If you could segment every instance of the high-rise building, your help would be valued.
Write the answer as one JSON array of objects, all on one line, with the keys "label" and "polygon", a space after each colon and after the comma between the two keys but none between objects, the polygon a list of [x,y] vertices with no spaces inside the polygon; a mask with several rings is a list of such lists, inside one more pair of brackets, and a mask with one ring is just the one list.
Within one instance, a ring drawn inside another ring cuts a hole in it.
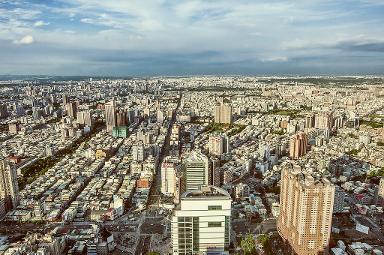
[{"label": "high-rise building", "polygon": [[333,113],[331,112],[320,112],[315,115],[315,128],[322,129],[331,129],[333,126]]},{"label": "high-rise building", "polygon": [[0,219],[1,219],[5,216],[7,211],[6,212],[5,205],[5,201],[1,196],[0,199]]},{"label": "high-rise building", "polygon": [[132,154],[133,160],[141,162],[144,161],[145,157],[145,151],[144,144],[141,142],[132,146]]},{"label": "high-rise building", "polygon": [[360,117],[359,116],[355,116],[353,122],[353,126],[354,128],[358,128],[360,125]]},{"label": "high-rise building", "polygon": [[222,103],[218,103],[215,107],[214,116],[214,121],[215,123],[230,124],[232,123],[232,107],[230,104],[221,102]]},{"label": "high-rise building", "polygon": [[56,96],[53,94],[51,94],[49,98],[49,100],[51,104],[55,104],[56,102]]},{"label": "high-rise building", "polygon": [[114,100],[111,101],[105,104],[105,117],[107,129],[108,132],[112,132],[114,126],[115,127],[117,125],[116,120],[116,104]]},{"label": "high-rise building", "polygon": [[384,177],[381,177],[380,182],[378,188],[378,195],[382,197],[384,200]]},{"label": "high-rise building", "polygon": [[8,117],[8,113],[7,106],[6,104],[0,104],[0,118],[4,118]]},{"label": "high-rise building", "polygon": [[241,183],[240,183],[236,185],[235,190],[235,197],[238,199],[245,197],[249,197],[250,193],[250,188],[247,184]]},{"label": "high-rise building", "polygon": [[209,137],[209,141],[208,145],[209,149],[209,153],[216,156],[220,156],[224,153],[228,153],[230,149],[229,148],[229,140],[227,136],[225,135],[214,135]]},{"label": "high-rise building", "polygon": [[75,102],[70,102],[66,104],[66,107],[67,115],[72,118],[76,118],[77,116],[77,103]]},{"label": "high-rise building", "polygon": [[220,188],[212,186],[203,186],[200,190],[187,191],[181,197],[180,204],[176,209],[172,218],[172,247],[174,255],[201,254],[228,254],[228,249],[230,241],[231,223],[231,198],[227,191]]},{"label": "high-rise building", "polygon": [[83,110],[85,111],[77,112],[77,123],[81,124],[79,125],[84,125],[90,127],[92,127],[93,123],[92,115],[90,110]]},{"label": "high-rise building", "polygon": [[377,188],[376,197],[377,197],[376,202],[377,203],[381,204],[379,205],[384,205],[384,177],[381,177],[379,184]]},{"label": "high-rise building", "polygon": [[344,117],[342,116],[336,116],[338,117],[334,118],[333,127],[338,129],[339,128],[343,127],[344,123]]},{"label": "high-rise building", "polygon": [[144,117],[149,117],[150,115],[150,109],[151,108],[147,107],[145,108],[144,109]]},{"label": "high-rise building", "polygon": [[116,113],[116,123],[118,127],[125,126],[127,126],[127,115],[125,111],[121,109]]},{"label": "high-rise building", "polygon": [[185,170],[185,175],[184,173],[185,181],[185,187],[186,191],[193,190],[198,190],[202,186],[209,184],[209,161],[207,156],[198,151],[192,151],[187,158],[183,162]]},{"label": "high-rise building", "polygon": [[173,162],[169,162],[166,160],[162,163],[161,168],[161,192],[164,194],[174,196],[176,192],[176,167],[174,163]]},{"label": "high-rise building", "polygon": [[93,125],[93,118],[91,113],[90,110],[85,110],[87,111],[83,111],[83,115],[84,125],[89,126],[87,127],[92,127]]},{"label": "high-rise building", "polygon": [[171,135],[170,140],[177,144],[180,139],[181,131],[181,124],[176,123],[174,124],[173,125],[171,131]]},{"label": "high-rise building", "polygon": [[32,115],[35,120],[36,118],[36,120],[41,118],[42,116],[42,110],[38,107],[32,107]]},{"label": "high-rise building", "polygon": [[79,111],[78,110],[76,119],[78,124],[83,125],[84,125],[84,111]]},{"label": "high-rise building", "polygon": [[214,122],[217,123],[221,123],[221,103],[217,103],[215,106],[214,111]]},{"label": "high-rise building", "polygon": [[16,106],[16,112],[17,116],[21,116],[25,115],[25,110],[23,106],[24,105],[19,104],[17,105]]},{"label": "high-rise building", "polygon": [[334,202],[333,213],[340,213],[344,211],[344,207],[345,193],[339,186],[336,186],[335,189],[335,195]]},{"label": "high-rise building", "polygon": [[151,133],[147,133],[143,136],[143,140],[142,140],[144,144],[152,144],[152,142],[153,134]]},{"label": "high-rise building", "polygon": [[69,103],[69,99],[67,95],[65,94],[63,94],[62,97],[63,108],[65,109],[67,104]]},{"label": "high-rise building", "polygon": [[229,183],[232,182],[233,178],[233,171],[230,169],[225,169],[223,172],[223,183],[224,185]]},{"label": "high-rise building", "polygon": [[164,115],[163,111],[159,110],[157,112],[157,121],[158,123],[162,123],[164,120]]},{"label": "high-rise building", "polygon": [[291,138],[289,147],[290,157],[293,159],[297,159],[306,154],[307,150],[308,140],[307,135],[303,132],[299,132]]},{"label": "high-rise building", "polygon": [[326,179],[317,179],[310,174],[303,171],[299,165],[293,165],[288,161],[282,166],[281,179],[280,204],[280,212],[277,224],[278,231],[281,237],[288,242],[297,255],[310,255],[327,254],[331,229],[332,216],[334,203],[335,189],[334,185]]},{"label": "high-rise building", "polygon": [[266,161],[270,160],[271,152],[271,150],[270,145],[265,142],[260,142],[259,145],[258,151],[260,158],[261,161]]},{"label": "high-rise building", "polygon": [[13,122],[15,123],[9,123],[8,128],[9,126],[9,133],[12,134],[17,134],[19,130],[19,126],[17,122]]},{"label": "high-rise building", "polygon": [[211,185],[219,187],[221,186],[221,182],[220,165],[220,160],[216,158],[212,157],[209,160],[210,165],[209,168],[209,185]]},{"label": "high-rise building", "polygon": [[19,202],[19,192],[17,179],[16,170],[7,160],[3,159],[1,160],[0,161],[0,199],[4,200],[5,210],[6,211],[12,210],[13,209],[17,207]]},{"label": "high-rise building", "polygon": [[315,125],[315,117],[312,113],[312,115],[306,116],[305,121],[305,128],[313,128]]},{"label": "high-rise building", "polygon": [[54,110],[53,105],[51,104],[47,105],[43,108],[43,113],[45,116],[49,116],[53,114]]},{"label": "high-rise building", "polygon": [[112,136],[115,137],[127,138],[129,134],[129,132],[128,127],[124,126],[120,126],[122,127],[114,127],[112,132]]},{"label": "high-rise building", "polygon": [[47,157],[52,156],[54,155],[55,149],[53,145],[54,144],[50,144],[50,143],[46,145],[45,150],[45,154]]}]

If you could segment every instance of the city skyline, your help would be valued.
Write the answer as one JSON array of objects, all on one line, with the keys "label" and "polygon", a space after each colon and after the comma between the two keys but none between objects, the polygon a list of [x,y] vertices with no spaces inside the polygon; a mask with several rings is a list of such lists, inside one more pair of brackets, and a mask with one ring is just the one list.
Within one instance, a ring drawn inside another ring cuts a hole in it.
[{"label": "city skyline", "polygon": [[382,74],[384,62],[384,43],[382,23],[384,6],[383,2],[366,0],[348,1],[278,1],[184,1],[132,1],[125,3],[118,1],[103,2],[87,0],[55,1],[47,2],[35,0],[25,1],[3,1],[0,5],[2,20],[0,27],[0,59],[2,74],[57,75],[109,75],[113,76],[138,75],[235,75],[290,74],[307,75],[332,74],[336,75],[355,74]]},{"label": "city skyline", "polygon": [[331,254],[336,255],[383,254],[384,240],[384,99],[383,78],[351,77],[294,78],[222,76],[129,79],[115,78],[89,79],[55,78],[42,79],[32,76],[26,79],[12,78],[1,81],[0,126],[0,249],[6,253],[63,254],[172,254],[176,255],[205,253],[214,254],[291,254],[293,250],[299,255]]},{"label": "city skyline", "polygon": [[0,0],[0,254],[79,255],[203,255],[257,254],[274,255],[384,255],[384,0],[106,0]]}]

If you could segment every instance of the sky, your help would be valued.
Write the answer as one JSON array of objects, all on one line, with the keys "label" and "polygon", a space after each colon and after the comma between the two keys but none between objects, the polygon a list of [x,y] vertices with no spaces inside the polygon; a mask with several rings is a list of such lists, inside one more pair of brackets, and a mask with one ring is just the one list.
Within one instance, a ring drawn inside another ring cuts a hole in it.
[{"label": "sky", "polygon": [[0,0],[0,74],[84,75],[135,76],[164,75],[264,75],[373,74],[384,74],[384,0]]}]

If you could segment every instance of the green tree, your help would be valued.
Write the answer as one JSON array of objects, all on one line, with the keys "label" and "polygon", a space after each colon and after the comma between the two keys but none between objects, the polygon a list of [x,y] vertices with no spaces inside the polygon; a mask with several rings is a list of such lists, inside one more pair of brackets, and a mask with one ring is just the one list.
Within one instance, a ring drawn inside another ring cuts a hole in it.
[{"label": "green tree", "polygon": [[160,255],[160,253],[158,252],[152,251],[147,254],[148,255]]},{"label": "green tree", "polygon": [[257,254],[256,249],[256,247],[253,236],[252,234],[248,234],[245,238],[242,239],[240,245],[245,255],[255,255]]},{"label": "green tree", "polygon": [[264,247],[265,245],[268,241],[269,238],[268,235],[264,234],[260,235],[259,235],[257,239],[258,239],[259,243],[260,242]]}]

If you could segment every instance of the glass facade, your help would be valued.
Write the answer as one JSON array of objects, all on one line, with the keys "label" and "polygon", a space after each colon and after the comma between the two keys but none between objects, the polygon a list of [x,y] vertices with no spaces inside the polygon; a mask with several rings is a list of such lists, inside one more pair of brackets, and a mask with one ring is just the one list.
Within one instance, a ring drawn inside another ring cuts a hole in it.
[{"label": "glass facade", "polygon": [[222,206],[220,205],[209,205],[208,208],[208,210],[222,210]]},{"label": "glass facade", "polygon": [[225,246],[228,247],[230,243],[230,217],[226,216],[225,217]]},{"label": "glass facade", "polygon": [[208,222],[208,227],[221,227],[222,226],[222,222]]},{"label": "glass facade", "polygon": [[192,254],[196,251],[199,251],[199,217],[179,217],[178,220],[178,254],[182,254],[187,255]]}]

